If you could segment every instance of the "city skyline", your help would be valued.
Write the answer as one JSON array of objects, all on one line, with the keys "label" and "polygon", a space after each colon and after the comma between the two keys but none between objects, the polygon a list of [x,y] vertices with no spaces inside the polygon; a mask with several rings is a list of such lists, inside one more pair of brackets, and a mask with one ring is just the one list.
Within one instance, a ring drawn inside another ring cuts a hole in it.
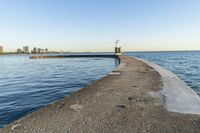
[{"label": "city skyline", "polygon": [[164,1],[154,0],[150,1],[146,0],[136,1],[128,0],[124,1],[114,0],[107,1],[103,0],[99,1],[87,0],[66,1],[62,0],[58,1],[53,0],[45,1],[36,0],[32,1],[19,0],[19,1],[12,0],[8,1],[2,1],[0,7],[0,29],[0,45],[4,46],[4,51],[16,51],[16,49],[22,47],[26,44],[30,44],[29,47],[37,47],[48,48],[51,50],[61,51],[62,50],[80,52],[113,52],[114,40],[120,39],[123,51],[158,51],[191,50],[200,50],[200,25],[199,27],[200,20],[199,16],[200,10],[200,1],[194,0],[190,1],[186,0],[172,0]]},{"label": "city skyline", "polygon": [[[50,53],[61,52],[61,51],[54,51],[56,50],[49,51],[49,49],[48,48],[34,47],[31,48],[28,46],[27,45],[22,47],[17,48],[15,51],[5,51],[3,46],[1,44],[0,46],[0,53],[11,53],[24,54],[28,54],[33,53],[31,54],[44,53]],[[62,52],[66,52],[67,51],[63,51]]]}]

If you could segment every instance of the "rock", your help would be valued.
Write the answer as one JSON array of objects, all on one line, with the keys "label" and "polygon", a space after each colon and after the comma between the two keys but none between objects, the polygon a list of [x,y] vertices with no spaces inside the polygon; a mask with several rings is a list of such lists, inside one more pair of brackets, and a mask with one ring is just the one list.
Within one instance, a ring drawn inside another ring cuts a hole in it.
[{"label": "rock", "polygon": [[13,130],[17,129],[21,127],[21,124],[15,124],[17,125],[12,125],[11,129]]},{"label": "rock", "polygon": [[139,101],[140,101],[140,98],[137,98],[134,100]]},{"label": "rock", "polygon": [[128,100],[141,101],[145,101],[145,99],[143,98],[141,98],[129,97]]},{"label": "rock", "polygon": [[82,105],[78,104],[74,104],[69,107],[77,111],[81,110],[83,107]]},{"label": "rock", "polygon": [[125,108],[125,105],[118,105],[115,107],[121,108]]},{"label": "rock", "polygon": [[135,99],[133,97],[129,97],[128,100],[130,100]]}]

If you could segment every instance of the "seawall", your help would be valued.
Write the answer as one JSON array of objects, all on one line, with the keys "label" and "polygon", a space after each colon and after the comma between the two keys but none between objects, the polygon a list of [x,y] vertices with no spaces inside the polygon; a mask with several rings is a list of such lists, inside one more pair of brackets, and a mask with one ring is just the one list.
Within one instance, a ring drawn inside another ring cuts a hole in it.
[{"label": "seawall", "polygon": [[10,124],[4,128],[0,129],[0,133],[7,133],[11,132],[18,133],[28,132],[39,133],[64,133],[68,132],[72,133],[93,132],[102,133],[119,132],[123,133],[144,132],[153,132],[151,133],[160,132],[164,133],[173,132],[200,132],[200,116],[193,114],[187,114],[168,111],[165,107],[165,103],[162,91],[164,85],[162,77],[157,70],[143,62],[135,58],[123,56],[119,56],[121,64],[107,76],[84,88],[70,96],[57,101]]},{"label": "seawall", "polygon": [[104,58],[116,58],[117,56],[113,54],[81,54],[83,55],[79,54],[81,55],[73,54],[71,55],[42,55],[30,56],[30,59],[40,59],[55,58],[93,58],[97,57]]},{"label": "seawall", "polygon": [[160,66],[151,62],[141,59],[137,58],[137,59],[142,61],[152,67],[157,71],[158,71],[162,78],[163,84],[162,95],[163,93],[165,101],[164,104],[165,106],[168,111],[176,112],[180,113],[193,114],[200,114],[200,97],[183,81],[173,73],[172,72],[167,70]]}]

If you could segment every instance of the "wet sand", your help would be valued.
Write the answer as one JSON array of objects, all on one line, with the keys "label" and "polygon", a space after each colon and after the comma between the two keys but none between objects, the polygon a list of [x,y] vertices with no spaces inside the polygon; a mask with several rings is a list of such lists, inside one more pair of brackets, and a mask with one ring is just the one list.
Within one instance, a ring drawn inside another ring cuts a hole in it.
[{"label": "wet sand", "polygon": [[164,106],[164,99],[160,92],[162,89],[163,85],[160,74],[151,67],[140,61],[130,57],[121,56],[121,63],[119,67],[107,76],[84,88],[70,96],[56,102],[50,105],[30,114],[29,115],[10,124],[4,128],[0,129],[0,133],[8,133],[12,132],[17,133],[68,133],[112,133],[149,133],[147,132],[156,133],[196,133],[200,132],[200,116],[196,115],[176,113],[167,111]]}]

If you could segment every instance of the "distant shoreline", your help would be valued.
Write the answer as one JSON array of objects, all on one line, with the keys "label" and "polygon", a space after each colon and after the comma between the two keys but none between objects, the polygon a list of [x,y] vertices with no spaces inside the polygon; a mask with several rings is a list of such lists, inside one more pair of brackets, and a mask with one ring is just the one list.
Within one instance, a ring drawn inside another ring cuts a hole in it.
[{"label": "distant shoreline", "polygon": [[[61,54],[60,52],[57,52],[57,53],[17,53],[17,52],[5,52],[5,53],[0,53],[0,55],[38,55],[38,54],[42,54],[43,56],[44,54]],[[66,54],[68,54],[66,53]],[[62,53],[63,54],[63,53]],[[64,54],[65,54],[65,53]]]},{"label": "distant shoreline", "polygon": [[[173,50],[169,51],[167,50],[165,51],[124,51],[124,53],[160,53],[171,52],[175,53],[173,52],[200,52],[200,50]],[[30,55],[45,54],[69,54],[68,52],[61,52],[47,53],[24,53],[10,52],[3,52],[5,53],[0,53],[0,55]],[[71,52],[70,54],[77,53],[114,53],[112,52]]]}]

